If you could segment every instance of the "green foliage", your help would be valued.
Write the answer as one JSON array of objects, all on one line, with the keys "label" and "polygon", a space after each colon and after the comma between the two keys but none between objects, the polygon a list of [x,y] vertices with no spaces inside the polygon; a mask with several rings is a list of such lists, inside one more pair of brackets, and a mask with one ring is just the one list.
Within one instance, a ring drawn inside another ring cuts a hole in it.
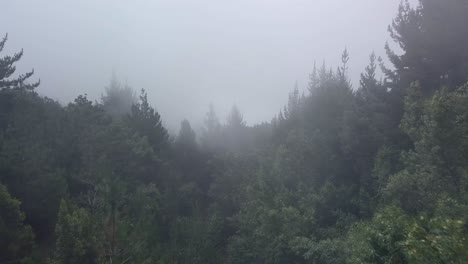
[{"label": "green foliage", "polygon": [[445,198],[438,201],[436,205],[438,208],[432,216],[425,213],[413,217],[406,214],[400,209],[394,206],[387,207],[375,214],[371,221],[356,223],[348,233],[349,263],[465,263],[461,260],[466,259],[467,235],[465,231],[466,205],[462,206],[454,200]]},{"label": "green foliage", "polygon": [[99,263],[99,248],[100,234],[92,218],[86,210],[82,208],[76,208],[65,201],[63,199],[60,204],[60,208],[55,232],[56,240],[55,252],[51,263],[55,263],[59,264],[64,263]]},{"label": "green foliage", "polygon": [[20,202],[9,194],[7,189],[4,185],[0,184],[0,263],[33,263],[31,256],[34,245],[34,236],[30,226],[24,224],[25,215],[20,208]]},{"label": "green foliage", "polygon": [[22,207],[26,215],[26,220],[35,230],[37,236],[41,239],[46,237],[53,231],[55,223],[55,216],[58,210],[59,202],[66,189],[63,166],[66,160],[65,150],[66,146],[65,136],[66,126],[64,119],[63,111],[58,103],[46,98],[42,98],[33,92],[7,89],[0,91],[0,99],[8,106],[4,130],[0,131],[1,138],[0,143],[0,181],[7,186],[10,192],[22,202]]},{"label": "green foliage", "polygon": [[435,93],[433,97],[427,100],[417,96],[418,86],[414,86],[406,100],[406,106],[407,110],[402,121],[402,127],[414,141],[414,150],[404,151],[401,158],[405,166],[403,170],[390,177],[388,184],[385,188],[385,194],[398,200],[405,209],[413,211],[423,210],[432,207],[441,195],[447,193],[456,198],[464,189],[466,182],[465,176],[467,171],[466,162],[467,157],[466,152],[467,141],[464,135],[468,132],[466,124],[468,99],[466,86],[452,92],[445,90]]},{"label": "green foliage", "polygon": [[394,88],[403,91],[414,81],[420,81],[425,94],[430,94],[443,86],[447,86],[451,89],[455,89],[467,81],[468,58],[466,48],[468,41],[468,28],[464,25],[468,23],[466,2],[457,0],[440,1],[426,0],[421,0],[416,8],[410,6],[410,1],[404,0],[400,5],[398,14],[389,28],[390,35],[405,53],[400,55],[396,54],[387,43],[386,49],[388,56],[394,67],[394,71],[386,70],[387,76],[392,79]]},{"label": "green foliage", "polygon": [[313,222],[312,213],[304,208],[298,208],[291,204],[294,200],[292,192],[288,195],[286,194],[273,196],[269,195],[270,199],[266,201],[250,201],[240,212],[236,219],[239,229],[237,233],[233,238],[229,246],[229,263],[283,263],[289,261],[295,263],[305,263],[306,259],[302,256],[304,249],[304,243],[307,243],[310,239],[307,231]]},{"label": "green foliage", "polygon": [[459,201],[445,197],[437,201],[435,212],[431,215],[424,213],[414,219],[413,223],[409,228],[406,240],[403,244],[406,249],[406,253],[411,263],[463,263],[467,258],[467,235],[466,231],[467,211],[467,206],[465,200]]},{"label": "green foliage", "polygon": [[167,130],[163,127],[161,119],[159,113],[154,110],[150,105],[147,98],[147,93],[142,89],[139,102],[132,106],[131,114],[127,119],[128,124],[132,128],[141,136],[145,136],[153,148],[155,152],[159,153],[161,151],[167,147],[168,142],[168,135]]},{"label": "green foliage", "polygon": [[[7,89],[18,89],[18,88],[26,90],[33,90],[40,85],[40,81],[33,83],[28,83],[27,80],[34,74],[34,70],[20,75],[14,79],[6,79],[11,77],[15,73],[16,69],[15,63],[21,59],[23,55],[23,49],[18,53],[16,53],[12,56],[7,56],[0,58],[0,90]],[[4,48],[6,42],[8,38],[8,34],[6,34],[4,38],[0,40],[0,52],[2,52]]]},{"label": "green foliage", "polygon": [[349,253],[348,263],[408,263],[404,253],[403,242],[407,231],[411,223],[411,219],[407,216],[398,207],[390,206],[378,211],[371,220],[366,222],[361,222],[354,224],[348,234],[347,245]]},{"label": "green foliage", "polygon": [[464,229],[465,220],[447,218],[442,216],[435,217],[428,220],[422,215],[419,220],[409,228],[407,238],[403,244],[406,248],[406,254],[408,255],[409,263],[464,263],[459,260],[467,260],[467,255],[468,245],[467,241],[468,237]]},{"label": "green foliage", "polygon": [[[26,84],[32,72],[10,79],[23,52],[0,59],[0,263],[119,263],[426,263],[465,263],[467,258],[468,184],[468,85],[461,86],[467,79],[467,4],[457,0],[444,1],[422,0],[416,9],[404,1],[390,29],[391,36],[402,48],[403,54],[397,55],[387,46],[388,56],[395,69],[389,71],[373,53],[356,90],[352,88],[348,72],[349,52],[344,50],[341,64],[335,72],[324,64],[319,70],[314,66],[307,93],[301,94],[297,84],[289,95],[287,106],[270,122],[248,127],[238,108],[234,107],[223,126],[211,105],[200,141],[188,121],[183,121],[178,135],[170,138],[159,114],[150,104],[145,90],[136,100],[132,90],[113,79],[100,102],[91,102],[84,94],[65,107],[32,91],[38,84]],[[377,80],[379,61],[386,79]],[[5,37],[0,43],[1,52],[6,42]]]},{"label": "green foliage", "polygon": [[220,217],[214,215],[204,219],[198,212],[194,216],[188,217],[177,217],[171,227],[170,240],[161,260],[162,263],[223,263],[222,247],[220,247],[222,238],[221,234],[223,221]]}]

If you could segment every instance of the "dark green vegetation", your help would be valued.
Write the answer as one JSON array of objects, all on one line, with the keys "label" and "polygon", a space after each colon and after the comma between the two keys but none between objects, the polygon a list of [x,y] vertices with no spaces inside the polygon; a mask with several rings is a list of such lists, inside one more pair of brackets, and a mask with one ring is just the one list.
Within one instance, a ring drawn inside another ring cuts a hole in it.
[{"label": "dark green vegetation", "polygon": [[[416,10],[403,3],[390,29],[391,36],[403,49],[401,56],[386,47],[392,68],[381,65],[385,76],[383,82],[376,79],[379,61],[373,54],[357,89],[352,89],[347,76],[348,52],[343,53],[343,65],[335,71],[324,66],[312,72],[307,94],[301,96],[296,89],[290,94],[288,106],[272,122],[250,127],[246,126],[239,111],[235,107],[223,126],[211,107],[206,117],[205,130],[198,140],[188,121],[183,121],[178,135],[172,139],[162,125],[160,115],[149,105],[144,90],[139,98],[128,88],[113,80],[99,104],[80,96],[66,107],[39,95],[33,90],[39,83],[27,83],[33,72],[10,79],[22,54],[0,58],[0,263],[46,263],[69,264],[78,263],[189,263],[468,263],[468,84],[468,2],[461,0],[422,0]],[[0,52],[5,43],[5,38],[0,44]]]}]

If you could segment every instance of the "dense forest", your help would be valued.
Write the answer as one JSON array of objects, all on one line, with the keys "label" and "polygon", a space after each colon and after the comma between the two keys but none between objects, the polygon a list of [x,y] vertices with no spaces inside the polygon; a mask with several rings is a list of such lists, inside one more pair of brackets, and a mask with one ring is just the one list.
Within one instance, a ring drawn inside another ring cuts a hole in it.
[{"label": "dense forest", "polygon": [[[79,264],[86,263],[441,263],[468,263],[468,66],[468,2],[464,0],[420,0],[417,7],[403,1],[388,30],[398,49],[386,44],[387,59],[381,59],[373,53],[369,56],[369,65],[363,70],[358,87],[352,87],[348,72],[349,51],[343,51],[342,65],[335,69],[322,64],[313,69],[307,89],[302,93],[297,86],[289,95],[288,104],[270,122],[248,127],[239,109],[234,106],[225,123],[219,120],[213,106],[208,109],[202,133],[196,134],[187,120],[182,121],[178,135],[170,135],[162,123],[163,119],[148,101],[146,91],[136,92],[113,77],[99,101],[92,101],[82,94],[66,106],[37,93],[33,71],[15,76],[15,64],[21,59],[23,52],[0,57],[0,264],[27,263]],[[6,35],[0,43],[0,52],[8,43]]]}]

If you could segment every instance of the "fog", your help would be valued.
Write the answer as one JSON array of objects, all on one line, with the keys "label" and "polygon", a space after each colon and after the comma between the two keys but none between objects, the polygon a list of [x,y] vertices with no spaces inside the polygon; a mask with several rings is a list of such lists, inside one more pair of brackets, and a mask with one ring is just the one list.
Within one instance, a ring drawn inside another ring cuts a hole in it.
[{"label": "fog", "polygon": [[144,88],[152,105],[160,112],[165,124],[172,131],[176,129],[182,119],[187,118],[196,126],[200,123],[212,101],[219,116],[224,117],[234,103],[240,109],[249,125],[270,120],[287,101],[287,95],[297,81],[300,89],[304,91],[315,60],[319,66],[325,60],[329,66],[337,67],[345,46],[350,52],[350,76],[355,88],[360,74],[368,62],[368,56],[374,49],[378,56],[384,56],[384,43],[390,39],[386,29],[396,13],[399,0],[334,0],[296,1],[260,0],[223,1],[213,0],[183,1],[4,1],[0,18],[0,34],[9,33],[9,39],[4,51],[6,55],[24,48],[24,57],[18,65],[18,73],[35,68],[34,78],[41,78],[41,84],[37,90],[41,94],[56,99],[65,104],[80,94],[87,94],[89,98],[98,100],[114,71],[119,78],[137,90]]}]

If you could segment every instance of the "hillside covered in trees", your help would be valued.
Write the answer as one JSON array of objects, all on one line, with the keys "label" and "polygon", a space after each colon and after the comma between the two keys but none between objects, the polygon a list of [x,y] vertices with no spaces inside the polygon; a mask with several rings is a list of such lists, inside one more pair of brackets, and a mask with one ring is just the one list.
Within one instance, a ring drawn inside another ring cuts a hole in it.
[{"label": "hillside covered in trees", "polygon": [[[300,94],[298,87],[289,94],[289,103],[269,122],[247,127],[239,109],[234,106],[225,123],[219,120],[213,106],[207,110],[203,132],[197,135],[187,120],[182,121],[179,134],[171,136],[162,123],[163,119],[148,101],[146,91],[137,92],[113,78],[99,101],[93,102],[83,94],[65,106],[34,91],[41,84],[34,81],[33,71],[15,76],[15,63],[21,59],[23,52],[0,56],[0,264],[33,263],[71,264],[96,263],[138,264],[145,263],[396,263],[468,263],[468,77],[468,2],[464,0],[421,0],[416,8],[403,1],[388,30],[401,52],[386,45],[388,63],[371,53],[358,87],[352,87],[348,74],[349,52],[343,51],[342,64],[336,70],[320,64],[312,71],[306,93]],[[6,36],[0,43],[0,53],[8,42]]]}]

